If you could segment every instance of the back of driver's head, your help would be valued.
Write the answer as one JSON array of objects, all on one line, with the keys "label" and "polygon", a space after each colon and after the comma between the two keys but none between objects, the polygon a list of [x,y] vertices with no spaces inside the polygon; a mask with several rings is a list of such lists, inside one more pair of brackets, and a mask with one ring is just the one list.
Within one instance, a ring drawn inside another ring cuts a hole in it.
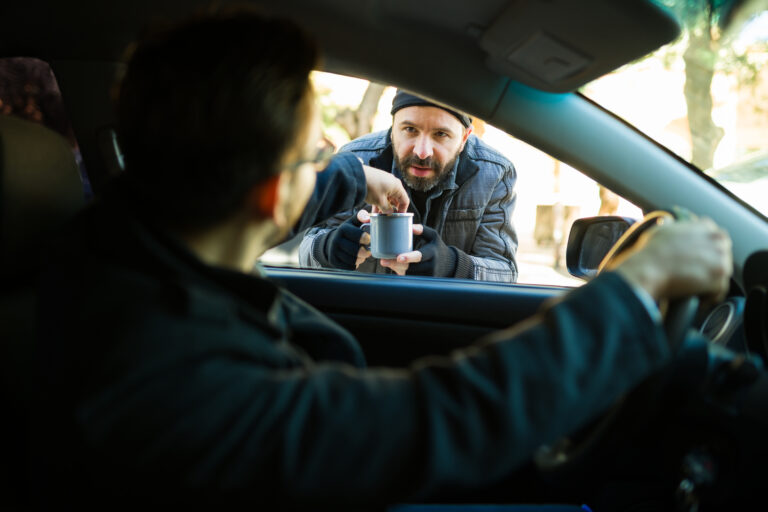
[{"label": "back of driver's head", "polygon": [[142,40],[134,47],[117,95],[118,132],[126,163],[126,169],[141,192],[141,204],[159,221],[183,227],[201,227],[221,221],[241,207],[248,191],[278,171],[283,157],[303,131],[310,111],[310,72],[316,64],[317,50],[311,38],[292,22],[265,17],[255,12],[241,10],[196,17],[180,25],[158,31]]}]

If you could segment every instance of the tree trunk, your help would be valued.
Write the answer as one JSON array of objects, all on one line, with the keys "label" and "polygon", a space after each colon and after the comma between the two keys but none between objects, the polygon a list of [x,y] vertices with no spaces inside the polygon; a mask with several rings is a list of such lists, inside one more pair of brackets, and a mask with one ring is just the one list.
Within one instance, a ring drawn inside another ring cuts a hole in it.
[{"label": "tree trunk", "polygon": [[689,43],[683,55],[685,66],[686,79],[684,90],[688,113],[688,122],[692,143],[692,163],[701,169],[706,169],[712,166],[715,151],[724,134],[724,130],[716,125],[712,119],[712,112],[713,104],[711,92],[711,86],[714,73],[714,67],[717,57],[717,43],[712,40],[708,25],[704,30],[689,30]]},{"label": "tree trunk", "polygon": [[567,235],[565,232],[564,220],[565,216],[565,208],[562,202],[561,189],[561,163],[558,159],[553,159],[554,163],[553,172],[553,189],[555,200],[553,207],[553,228],[554,250],[554,259],[553,268],[557,269],[565,267],[565,243],[567,240]]},{"label": "tree trunk", "polygon": [[598,185],[599,189],[598,190],[600,201],[600,205],[598,213],[599,216],[604,216],[615,215],[618,209],[620,198],[620,196],[616,194],[609,189],[599,184]]},{"label": "tree trunk", "polygon": [[379,101],[386,87],[385,85],[371,82],[368,86],[360,103],[356,110],[346,108],[337,114],[336,120],[345,130],[353,140],[372,131],[373,121],[377,111]]},{"label": "tree trunk", "polygon": [[373,121],[377,111],[379,102],[386,86],[381,84],[371,82],[366,90],[357,111],[357,134],[352,138],[356,138],[369,133],[372,131]]}]

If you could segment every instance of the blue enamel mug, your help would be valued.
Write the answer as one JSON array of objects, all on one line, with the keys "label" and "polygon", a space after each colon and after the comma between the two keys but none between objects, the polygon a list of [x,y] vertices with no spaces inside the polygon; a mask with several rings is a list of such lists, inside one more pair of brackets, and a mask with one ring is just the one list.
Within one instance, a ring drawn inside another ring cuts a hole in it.
[{"label": "blue enamel mug", "polygon": [[400,254],[412,251],[413,247],[412,225],[413,221],[413,213],[394,213],[390,214],[372,213],[370,217],[370,234],[371,240],[370,249],[373,257],[379,259],[392,259]]}]

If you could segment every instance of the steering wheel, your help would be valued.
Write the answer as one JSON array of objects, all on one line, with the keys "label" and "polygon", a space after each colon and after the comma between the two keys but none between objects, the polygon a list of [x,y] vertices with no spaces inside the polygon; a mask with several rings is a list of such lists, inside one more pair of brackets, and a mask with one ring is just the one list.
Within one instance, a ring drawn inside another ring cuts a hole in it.
[{"label": "steering wheel", "polygon": [[[559,480],[583,472],[606,438],[620,438],[621,429],[636,421],[640,408],[653,407],[653,403],[666,381],[665,377],[656,376],[648,379],[636,389],[620,399],[607,412],[579,431],[552,444],[540,447],[534,455],[534,464],[543,476]],[[664,311],[664,328],[673,353],[681,346],[689,329],[692,325],[699,305],[699,298],[692,297],[660,305],[660,310]],[[614,245],[602,261],[598,269],[598,273],[609,267],[622,253],[635,244],[643,233],[655,226],[675,220],[675,215],[664,211],[654,211],[645,216],[641,221],[631,226]]]},{"label": "steering wheel", "polygon": [[[699,298],[694,296],[678,300],[659,304],[660,310],[665,311],[664,318],[664,328],[670,346],[674,353],[681,345],[689,329],[692,325],[699,306]],[[665,223],[672,222],[681,216],[681,212],[675,214],[665,211],[658,210],[649,213],[639,222],[631,226],[614,245],[603,259],[598,268],[598,274],[608,267],[622,254],[636,243],[642,234],[651,228]]]}]

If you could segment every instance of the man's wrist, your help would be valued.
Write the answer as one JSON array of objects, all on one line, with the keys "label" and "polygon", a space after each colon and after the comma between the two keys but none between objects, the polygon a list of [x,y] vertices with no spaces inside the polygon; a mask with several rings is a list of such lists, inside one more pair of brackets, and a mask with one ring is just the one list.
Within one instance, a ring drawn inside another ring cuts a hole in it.
[{"label": "man's wrist", "polygon": [[[614,271],[622,277],[632,290],[637,298],[643,305],[654,322],[660,325],[663,321],[662,316],[657,303],[657,299],[651,294],[645,286],[650,286],[647,276],[643,277],[639,276],[638,272],[633,272],[631,268],[628,273],[626,268],[618,267]],[[642,286],[643,279],[646,279],[646,285]]]},{"label": "man's wrist", "polygon": [[456,260],[454,275],[455,278],[474,279],[474,270],[475,266],[471,256],[463,251],[452,246],[448,246],[456,253]]},{"label": "man's wrist", "polygon": [[327,246],[329,238],[334,229],[330,229],[325,232],[320,234],[314,238],[312,246],[312,255],[317,262],[322,266],[328,268],[332,268],[327,252]]},{"label": "man's wrist", "polygon": [[657,265],[652,262],[644,261],[638,257],[639,253],[626,260],[612,270],[619,274],[631,285],[635,288],[642,289],[655,303],[661,299],[663,278]]},{"label": "man's wrist", "polygon": [[640,301],[645,307],[651,317],[657,324],[661,324],[663,320],[660,309],[659,309],[658,305],[648,292],[644,288],[630,284],[630,286]]}]

